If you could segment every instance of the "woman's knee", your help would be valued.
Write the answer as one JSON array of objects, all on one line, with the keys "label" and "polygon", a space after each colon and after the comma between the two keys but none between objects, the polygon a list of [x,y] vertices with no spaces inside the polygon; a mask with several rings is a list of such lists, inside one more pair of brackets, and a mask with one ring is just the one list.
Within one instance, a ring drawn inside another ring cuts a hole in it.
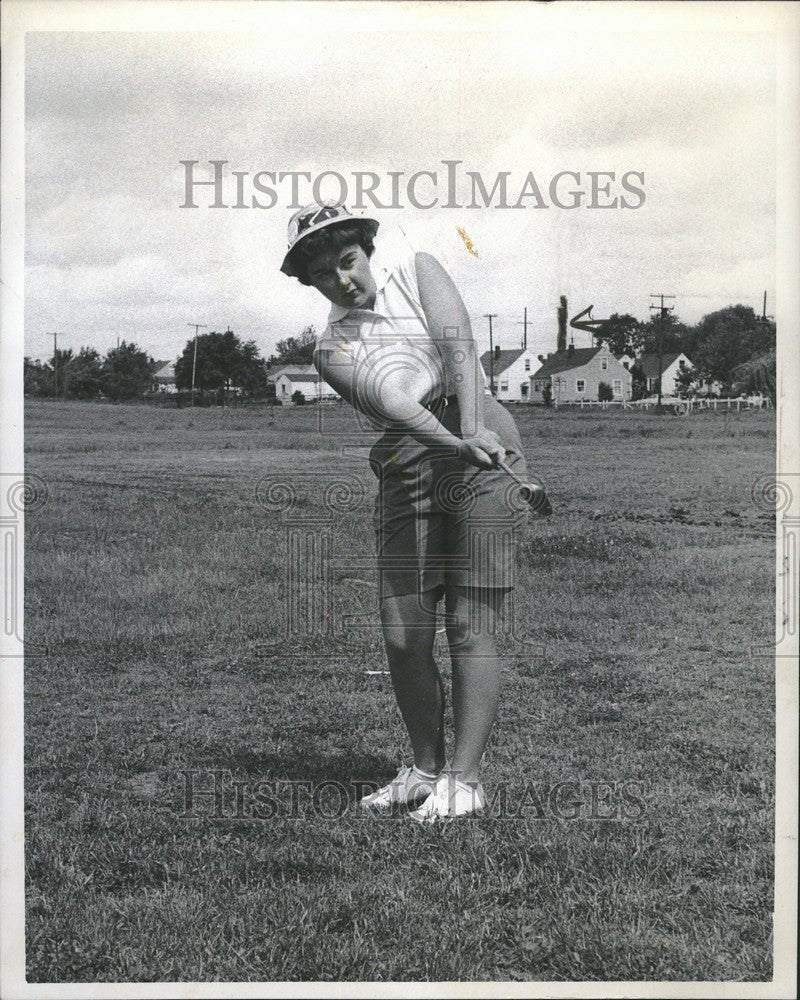
[{"label": "woman's knee", "polygon": [[451,649],[463,652],[482,652],[493,647],[495,643],[497,615],[499,595],[486,591],[465,589],[459,591],[450,602],[446,617],[446,626],[448,641]]}]

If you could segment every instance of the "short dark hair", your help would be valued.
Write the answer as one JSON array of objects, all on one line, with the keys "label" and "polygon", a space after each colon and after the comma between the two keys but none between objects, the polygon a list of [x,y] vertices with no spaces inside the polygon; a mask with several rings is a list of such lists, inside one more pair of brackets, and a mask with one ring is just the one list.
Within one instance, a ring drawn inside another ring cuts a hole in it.
[{"label": "short dark hair", "polygon": [[289,256],[289,262],[293,275],[304,285],[312,285],[308,273],[308,267],[313,258],[324,252],[339,250],[348,245],[359,244],[369,259],[374,252],[374,239],[377,229],[375,224],[366,220],[354,220],[330,225],[308,235],[297,243]]}]

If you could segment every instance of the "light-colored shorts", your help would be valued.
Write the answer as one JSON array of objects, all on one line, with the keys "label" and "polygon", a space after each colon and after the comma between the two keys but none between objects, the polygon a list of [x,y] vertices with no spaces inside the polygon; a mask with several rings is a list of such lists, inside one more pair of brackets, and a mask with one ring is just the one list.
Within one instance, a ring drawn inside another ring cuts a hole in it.
[{"label": "light-colored shorts", "polygon": [[[502,470],[478,469],[447,453],[439,452],[397,432],[386,432],[370,451],[370,464],[379,481],[374,523],[377,543],[379,588],[380,598],[410,594],[441,588],[463,587],[511,589],[514,585],[516,546],[528,516],[528,506],[520,501],[515,482]],[[524,480],[527,475],[520,437],[512,415],[492,397],[485,397],[485,427],[496,432],[507,451],[506,462]],[[428,407],[450,432],[460,435],[459,403],[453,398],[438,400]]]}]

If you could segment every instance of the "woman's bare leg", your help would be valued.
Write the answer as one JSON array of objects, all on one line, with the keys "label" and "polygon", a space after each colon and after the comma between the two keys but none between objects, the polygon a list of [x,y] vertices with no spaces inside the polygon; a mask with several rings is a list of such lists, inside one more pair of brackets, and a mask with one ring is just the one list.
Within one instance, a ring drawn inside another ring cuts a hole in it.
[{"label": "woman's bare leg", "polygon": [[477,783],[482,758],[498,709],[500,689],[500,664],[495,641],[497,615],[505,596],[505,590],[458,587],[448,591],[446,598],[447,633],[453,670],[453,705],[455,724],[455,750],[451,768],[458,780]]},{"label": "woman's bare leg", "polygon": [[436,619],[437,591],[386,598],[381,603],[381,618],[389,668],[396,699],[410,737],[416,766],[425,773],[436,774],[443,768],[445,759],[444,732],[444,700],[442,682],[433,655]]}]

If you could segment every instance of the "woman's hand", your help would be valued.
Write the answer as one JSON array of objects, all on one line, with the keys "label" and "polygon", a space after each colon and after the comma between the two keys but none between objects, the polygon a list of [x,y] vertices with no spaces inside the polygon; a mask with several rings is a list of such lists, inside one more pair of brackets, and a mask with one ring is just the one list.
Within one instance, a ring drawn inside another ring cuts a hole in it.
[{"label": "woman's hand", "polygon": [[495,432],[484,427],[479,427],[477,433],[461,440],[458,451],[461,459],[469,464],[485,469],[497,467],[498,462],[505,458],[505,449],[501,442],[499,437]]}]

